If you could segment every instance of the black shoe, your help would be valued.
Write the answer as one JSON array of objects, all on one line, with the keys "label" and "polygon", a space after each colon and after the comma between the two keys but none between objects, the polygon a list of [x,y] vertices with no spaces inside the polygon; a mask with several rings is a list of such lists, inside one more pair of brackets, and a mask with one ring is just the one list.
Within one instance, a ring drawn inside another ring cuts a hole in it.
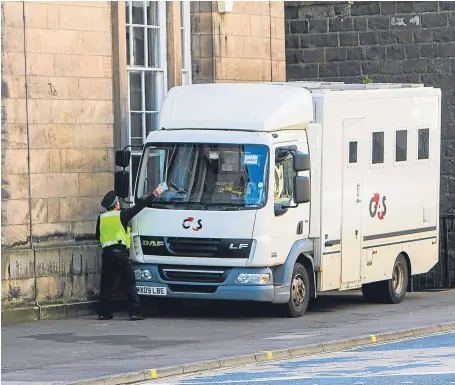
[{"label": "black shoe", "polygon": [[143,320],[145,319],[144,316],[143,316],[139,314],[135,314],[130,316],[130,320],[135,321],[139,320]]},{"label": "black shoe", "polygon": [[99,318],[97,319],[102,320],[112,320],[113,318],[113,316],[109,314],[110,315],[99,315]]}]

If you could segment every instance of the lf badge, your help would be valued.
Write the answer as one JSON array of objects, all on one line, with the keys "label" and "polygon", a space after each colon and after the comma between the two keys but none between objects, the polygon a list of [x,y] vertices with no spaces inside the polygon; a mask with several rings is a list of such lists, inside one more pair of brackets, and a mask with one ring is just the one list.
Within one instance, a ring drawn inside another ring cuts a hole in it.
[{"label": "lf badge", "polygon": [[202,221],[201,219],[195,220],[195,218],[191,217],[189,217],[183,220],[182,227],[185,229],[191,229],[196,232],[202,229]]},{"label": "lf badge", "polygon": [[241,250],[245,248],[248,248],[249,246],[248,244],[242,243],[236,245],[231,243],[229,249],[234,250]]}]

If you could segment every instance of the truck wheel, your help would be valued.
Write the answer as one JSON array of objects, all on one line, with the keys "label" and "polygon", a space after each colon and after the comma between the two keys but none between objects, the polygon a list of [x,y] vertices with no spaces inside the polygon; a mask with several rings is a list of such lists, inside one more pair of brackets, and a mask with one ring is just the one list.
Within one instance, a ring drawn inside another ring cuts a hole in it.
[{"label": "truck wheel", "polygon": [[392,274],[392,278],[389,280],[378,282],[378,292],[380,295],[381,302],[393,304],[401,303],[406,295],[408,283],[409,275],[408,268],[406,260],[404,256],[400,254],[395,261]]},{"label": "truck wheel", "polygon": [[294,266],[291,283],[290,292],[290,297],[289,301],[285,304],[281,305],[284,315],[295,318],[303,316],[307,309],[310,297],[310,280],[307,271],[303,265],[296,263]]}]

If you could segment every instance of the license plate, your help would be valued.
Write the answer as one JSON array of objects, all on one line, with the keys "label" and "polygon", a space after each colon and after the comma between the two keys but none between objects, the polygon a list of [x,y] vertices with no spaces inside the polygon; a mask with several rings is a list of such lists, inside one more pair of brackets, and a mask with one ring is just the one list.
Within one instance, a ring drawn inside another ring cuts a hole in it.
[{"label": "license plate", "polygon": [[166,296],[167,294],[167,288],[165,287],[155,287],[141,286],[137,286],[137,290],[138,294],[144,295],[159,296]]}]

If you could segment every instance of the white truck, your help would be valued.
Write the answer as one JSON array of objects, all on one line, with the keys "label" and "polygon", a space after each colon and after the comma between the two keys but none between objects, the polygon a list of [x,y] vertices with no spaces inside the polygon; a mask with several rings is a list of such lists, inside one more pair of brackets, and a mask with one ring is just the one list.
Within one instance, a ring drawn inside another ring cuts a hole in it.
[{"label": "white truck", "polygon": [[[415,84],[360,84],[287,82],[289,83],[206,84],[176,87],[168,92],[160,112],[160,129],[149,134],[143,149],[133,196],[136,202],[149,194],[160,183],[165,182],[169,189],[133,219],[130,255],[135,267],[138,293],[144,296],[155,296],[162,311],[175,303],[176,299],[240,300],[269,302],[280,306],[286,316],[297,317],[304,315],[310,300],[323,291],[361,289],[366,300],[375,302],[400,303],[411,286],[411,276],[429,271],[438,261],[439,225],[440,136],[441,94],[439,89]],[[116,151],[116,165],[124,169],[115,174],[115,189],[120,197],[128,197],[130,149]]]}]

